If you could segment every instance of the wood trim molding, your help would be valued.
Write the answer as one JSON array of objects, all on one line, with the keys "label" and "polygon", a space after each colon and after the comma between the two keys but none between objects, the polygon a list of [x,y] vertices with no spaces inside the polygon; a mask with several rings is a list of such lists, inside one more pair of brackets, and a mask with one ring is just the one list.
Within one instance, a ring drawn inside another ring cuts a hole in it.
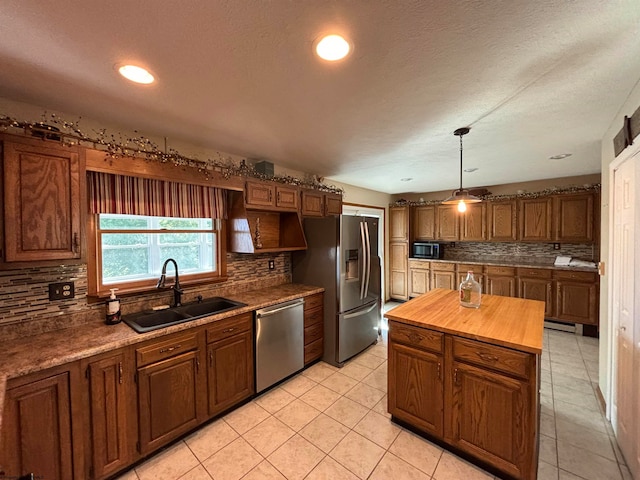
[{"label": "wood trim molding", "polygon": [[598,385],[595,390],[596,396],[599,404],[604,415],[605,412],[606,414],[606,403],[604,397],[602,393],[599,385]]},{"label": "wood trim molding", "polygon": [[613,140],[614,152],[616,158],[626,147],[627,147],[633,144],[633,140],[640,134],[640,106],[633,114],[631,117],[624,116],[624,124],[620,131],[616,135]]}]

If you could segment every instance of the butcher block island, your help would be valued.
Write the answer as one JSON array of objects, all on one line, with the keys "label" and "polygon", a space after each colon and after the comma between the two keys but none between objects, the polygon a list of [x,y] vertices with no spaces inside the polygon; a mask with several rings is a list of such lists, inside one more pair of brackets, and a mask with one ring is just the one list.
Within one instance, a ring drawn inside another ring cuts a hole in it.
[{"label": "butcher block island", "polygon": [[458,291],[435,289],[386,313],[389,323],[388,408],[395,422],[410,428],[506,478],[534,480],[537,475],[538,456],[540,356],[542,352],[544,313],[544,302],[483,294],[480,309],[460,307]]}]

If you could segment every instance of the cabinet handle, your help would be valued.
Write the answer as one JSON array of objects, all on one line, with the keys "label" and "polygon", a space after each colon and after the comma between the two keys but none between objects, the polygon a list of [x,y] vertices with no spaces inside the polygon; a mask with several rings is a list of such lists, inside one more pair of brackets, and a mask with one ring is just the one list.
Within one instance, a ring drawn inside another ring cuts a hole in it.
[{"label": "cabinet handle", "polygon": [[199,351],[196,351],[196,356],[195,360],[196,368],[196,373],[198,373],[200,368],[199,353]]},{"label": "cabinet handle", "polygon": [[235,327],[231,328],[225,329],[224,328],[223,333],[229,333],[234,331],[235,329]]},{"label": "cabinet handle", "polygon": [[500,359],[496,356],[491,355],[483,352],[476,352],[477,355],[482,359],[486,361],[490,361],[494,362],[499,360]]},{"label": "cabinet handle", "polygon": [[458,385],[458,370],[456,367],[454,370],[454,385]]},{"label": "cabinet handle", "polygon": [[73,251],[74,253],[78,253],[79,247],[79,237],[77,232],[74,232],[73,235]]},{"label": "cabinet handle", "polygon": [[209,353],[209,364],[212,368],[213,364],[213,350],[210,350]]},{"label": "cabinet handle", "polygon": [[171,352],[177,349],[181,348],[181,344],[180,344],[166,348],[160,349],[159,353],[166,353]]},{"label": "cabinet handle", "polygon": [[277,192],[277,203],[279,204],[281,200],[281,196],[280,192]]},{"label": "cabinet handle", "polygon": [[272,192],[273,191],[269,190],[268,195],[269,202],[273,201],[272,200]]},{"label": "cabinet handle", "polygon": [[119,384],[122,384],[123,382],[123,369],[122,362],[119,362],[118,365],[119,380]]},{"label": "cabinet handle", "polygon": [[441,380],[441,362],[438,362],[438,380]]}]

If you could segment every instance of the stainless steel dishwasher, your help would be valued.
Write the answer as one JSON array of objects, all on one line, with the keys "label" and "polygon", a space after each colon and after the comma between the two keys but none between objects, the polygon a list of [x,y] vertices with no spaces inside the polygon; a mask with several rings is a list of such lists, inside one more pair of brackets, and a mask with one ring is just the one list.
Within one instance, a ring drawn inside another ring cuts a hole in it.
[{"label": "stainless steel dishwasher", "polygon": [[256,391],[260,392],[304,367],[304,299],[299,299],[282,303],[256,311]]}]

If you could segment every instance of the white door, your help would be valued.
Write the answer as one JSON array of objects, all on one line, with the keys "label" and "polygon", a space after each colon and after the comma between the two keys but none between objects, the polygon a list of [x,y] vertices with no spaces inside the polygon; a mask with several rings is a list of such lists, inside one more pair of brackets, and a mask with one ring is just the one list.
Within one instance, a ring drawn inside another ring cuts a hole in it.
[{"label": "white door", "polygon": [[[640,310],[640,302],[634,302],[634,290],[639,283],[636,274],[636,261],[640,261],[640,253],[636,251],[636,242],[640,242],[640,232],[636,228],[636,217],[639,213],[637,184],[638,170],[637,165],[640,158],[640,153],[636,153],[633,157],[621,164],[613,173],[613,196],[612,283],[612,306],[614,335],[614,384],[612,417],[618,443],[635,478],[640,478],[640,448],[638,444],[640,440],[640,394],[638,390],[640,386],[640,346],[635,346],[640,337],[640,321],[635,320]],[[636,367],[634,374],[634,362]]]}]

